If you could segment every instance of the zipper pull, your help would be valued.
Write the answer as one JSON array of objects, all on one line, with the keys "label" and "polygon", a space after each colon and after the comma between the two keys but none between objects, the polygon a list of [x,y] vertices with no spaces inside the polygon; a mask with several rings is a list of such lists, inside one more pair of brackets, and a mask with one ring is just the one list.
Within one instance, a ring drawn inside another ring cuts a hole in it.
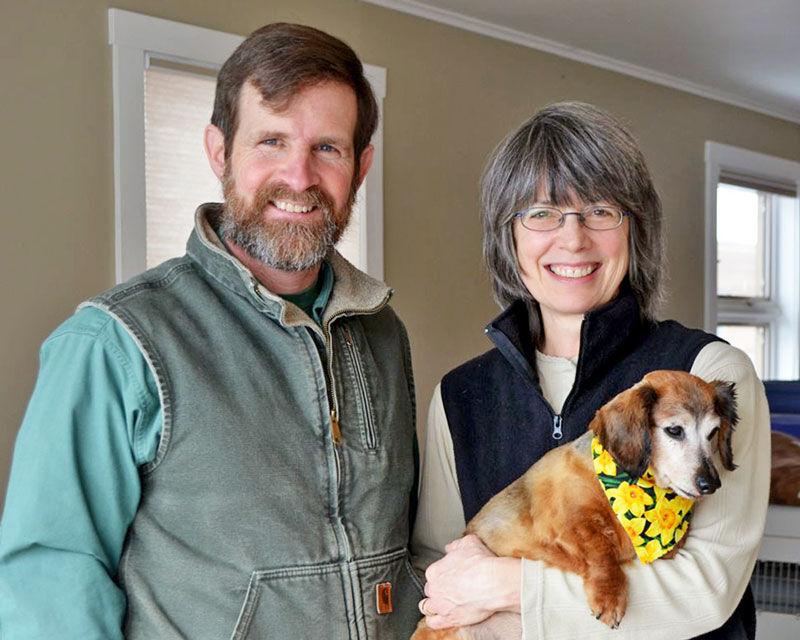
[{"label": "zipper pull", "polygon": [[334,408],[331,412],[331,421],[332,435],[334,444],[338,445],[342,439],[342,435],[336,411]]},{"label": "zipper pull", "polygon": [[560,415],[554,415],[553,422],[553,430],[552,435],[553,439],[558,440],[563,439],[562,426],[562,419]]},{"label": "zipper pull", "polygon": [[253,294],[261,301],[264,302],[266,301],[260,290],[260,286],[258,281],[252,276],[250,279]]}]

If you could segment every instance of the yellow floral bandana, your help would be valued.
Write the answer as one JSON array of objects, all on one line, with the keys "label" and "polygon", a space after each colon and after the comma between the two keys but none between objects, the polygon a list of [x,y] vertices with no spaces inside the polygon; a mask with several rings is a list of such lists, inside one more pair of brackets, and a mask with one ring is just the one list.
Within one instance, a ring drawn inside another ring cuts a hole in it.
[{"label": "yellow floral bandana", "polygon": [[641,563],[647,564],[669,553],[686,533],[691,518],[694,501],[680,496],[672,491],[655,485],[653,470],[649,467],[641,478],[635,479],[630,474],[618,469],[613,457],[602,446],[596,436],[592,439],[592,452],[594,469],[614,512],[630,538]]}]

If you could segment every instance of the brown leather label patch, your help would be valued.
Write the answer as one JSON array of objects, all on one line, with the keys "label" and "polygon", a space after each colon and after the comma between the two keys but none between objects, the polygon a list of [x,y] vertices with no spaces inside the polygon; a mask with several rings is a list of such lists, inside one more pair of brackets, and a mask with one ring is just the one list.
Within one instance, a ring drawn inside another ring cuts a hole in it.
[{"label": "brown leather label patch", "polygon": [[383,582],[376,585],[376,602],[377,612],[380,614],[387,614],[393,612],[392,595],[392,586],[391,582]]}]

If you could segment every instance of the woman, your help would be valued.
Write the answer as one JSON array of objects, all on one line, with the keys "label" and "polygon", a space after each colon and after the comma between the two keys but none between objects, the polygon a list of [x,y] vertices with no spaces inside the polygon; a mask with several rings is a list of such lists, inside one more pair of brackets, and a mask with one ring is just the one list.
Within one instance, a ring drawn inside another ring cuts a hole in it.
[{"label": "woman", "polygon": [[[414,542],[419,567],[428,566],[426,596],[419,607],[433,629],[474,623],[498,611],[519,612],[525,638],[690,638],[709,632],[708,638],[753,638],[755,615],[748,585],[765,520],[769,479],[769,415],[762,387],[746,355],[714,336],[655,318],[662,291],[664,264],[661,206],[642,155],[631,136],[614,119],[588,104],[562,103],[547,107],[506,138],[495,151],[483,179],[481,200],[485,257],[497,300],[505,310],[485,330],[496,348],[448,373],[436,389],[430,408]],[[654,369],[682,369],[708,380],[721,379],[735,382],[741,422],[734,437],[734,457],[740,469],[722,476],[722,489],[698,503],[686,545],[673,560],[626,566],[630,586],[629,605],[620,629],[612,630],[590,616],[579,576],[544,567],[541,562],[496,557],[474,536],[459,538],[466,524],[491,496],[515,479],[546,452],[581,435],[598,407]]]}]

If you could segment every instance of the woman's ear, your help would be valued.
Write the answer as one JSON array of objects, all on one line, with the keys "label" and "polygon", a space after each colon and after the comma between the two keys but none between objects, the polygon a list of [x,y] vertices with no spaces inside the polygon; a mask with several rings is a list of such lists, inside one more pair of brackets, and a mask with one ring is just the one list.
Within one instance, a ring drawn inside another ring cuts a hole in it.
[{"label": "woman's ear", "polygon": [[651,415],[652,409],[658,399],[657,391],[649,384],[640,384],[619,394],[597,412],[590,427],[599,438],[601,444],[611,455],[622,469],[637,478],[643,475],[650,463],[651,449],[650,431],[652,422]]},{"label": "woman's ear", "polygon": [[732,436],[739,419],[738,415],[735,388],[735,384],[728,382],[715,380],[710,383],[714,388],[715,392],[714,405],[715,411],[721,420],[717,436],[717,445],[723,465],[727,470],[732,471],[738,467],[733,461],[732,442]]}]

